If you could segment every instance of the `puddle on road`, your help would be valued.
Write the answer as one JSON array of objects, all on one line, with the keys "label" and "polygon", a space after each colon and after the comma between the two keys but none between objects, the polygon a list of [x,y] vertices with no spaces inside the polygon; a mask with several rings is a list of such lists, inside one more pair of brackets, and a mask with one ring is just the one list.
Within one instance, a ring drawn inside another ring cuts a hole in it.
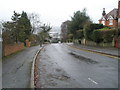
[{"label": "puddle on road", "polygon": [[89,58],[84,57],[71,52],[69,54],[80,60],[85,62],[89,64],[91,63],[92,64],[97,64],[98,62],[93,60]]}]

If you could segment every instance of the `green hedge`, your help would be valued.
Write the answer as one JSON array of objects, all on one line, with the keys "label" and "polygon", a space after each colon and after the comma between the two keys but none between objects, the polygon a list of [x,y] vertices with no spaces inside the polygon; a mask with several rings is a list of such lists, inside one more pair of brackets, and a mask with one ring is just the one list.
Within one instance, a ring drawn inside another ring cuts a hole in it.
[{"label": "green hedge", "polygon": [[[103,28],[103,24],[89,24],[85,26],[83,31],[85,39],[89,40],[93,40],[94,34],[92,38],[92,32],[93,34],[94,30]],[[97,41],[99,42],[98,39]],[[95,31],[95,33],[96,33],[96,32]],[[95,41],[96,41],[96,40],[95,39]]]},{"label": "green hedge", "polygon": [[103,42],[106,43],[112,42],[113,38],[114,38],[117,31],[116,29],[109,29],[111,30],[107,29],[109,30],[94,30],[92,34],[92,40],[97,43]]},{"label": "green hedge", "polygon": [[97,30],[94,30],[91,36],[92,40],[97,43],[99,43],[103,41],[102,34],[101,36],[101,31]]},{"label": "green hedge", "polygon": [[100,29],[104,27],[103,24],[90,24],[90,28],[91,30]]}]

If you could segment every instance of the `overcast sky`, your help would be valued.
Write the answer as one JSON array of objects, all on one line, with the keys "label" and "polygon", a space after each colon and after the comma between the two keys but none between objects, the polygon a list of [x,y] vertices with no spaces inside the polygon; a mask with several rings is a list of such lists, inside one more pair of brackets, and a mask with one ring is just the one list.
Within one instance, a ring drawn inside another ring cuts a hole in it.
[{"label": "overcast sky", "polygon": [[17,12],[21,13],[23,11],[30,13],[34,12],[39,14],[40,16],[41,21],[45,23],[50,23],[53,27],[56,26],[60,26],[62,22],[64,22],[66,20],[70,20],[70,18],[73,14],[75,11],[82,10],[84,8],[88,9],[87,10],[87,13],[91,18],[93,21],[94,22],[98,23],[98,20],[101,18],[103,9],[104,8],[106,9],[106,13],[107,13],[111,10],[118,7],[118,0],[1,0],[0,3],[0,20],[10,20],[14,10]]}]

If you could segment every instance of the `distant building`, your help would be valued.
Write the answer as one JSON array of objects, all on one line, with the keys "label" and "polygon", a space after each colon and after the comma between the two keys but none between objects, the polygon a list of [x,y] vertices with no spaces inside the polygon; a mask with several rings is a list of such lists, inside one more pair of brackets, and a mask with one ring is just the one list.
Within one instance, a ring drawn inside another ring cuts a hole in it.
[{"label": "distant building", "polygon": [[102,17],[99,21],[99,23],[105,25],[105,26],[114,27],[120,27],[120,0],[118,0],[118,9],[116,9],[116,8],[112,10],[108,13],[106,15],[105,8],[103,8]]},{"label": "distant building", "polygon": [[49,32],[49,34],[51,38],[50,42],[52,43],[56,43],[60,40],[61,40],[60,36],[58,32]]}]

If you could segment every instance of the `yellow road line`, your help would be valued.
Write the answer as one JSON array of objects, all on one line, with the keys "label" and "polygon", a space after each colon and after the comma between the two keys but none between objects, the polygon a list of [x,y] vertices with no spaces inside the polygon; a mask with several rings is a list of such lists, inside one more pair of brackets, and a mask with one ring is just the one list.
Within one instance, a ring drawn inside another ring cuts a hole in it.
[{"label": "yellow road line", "polygon": [[67,46],[80,50],[88,52],[90,52],[101,55],[113,58],[118,59],[120,59],[119,57],[110,55],[107,55],[103,53],[93,51],[80,48],[75,47],[70,45]]}]

